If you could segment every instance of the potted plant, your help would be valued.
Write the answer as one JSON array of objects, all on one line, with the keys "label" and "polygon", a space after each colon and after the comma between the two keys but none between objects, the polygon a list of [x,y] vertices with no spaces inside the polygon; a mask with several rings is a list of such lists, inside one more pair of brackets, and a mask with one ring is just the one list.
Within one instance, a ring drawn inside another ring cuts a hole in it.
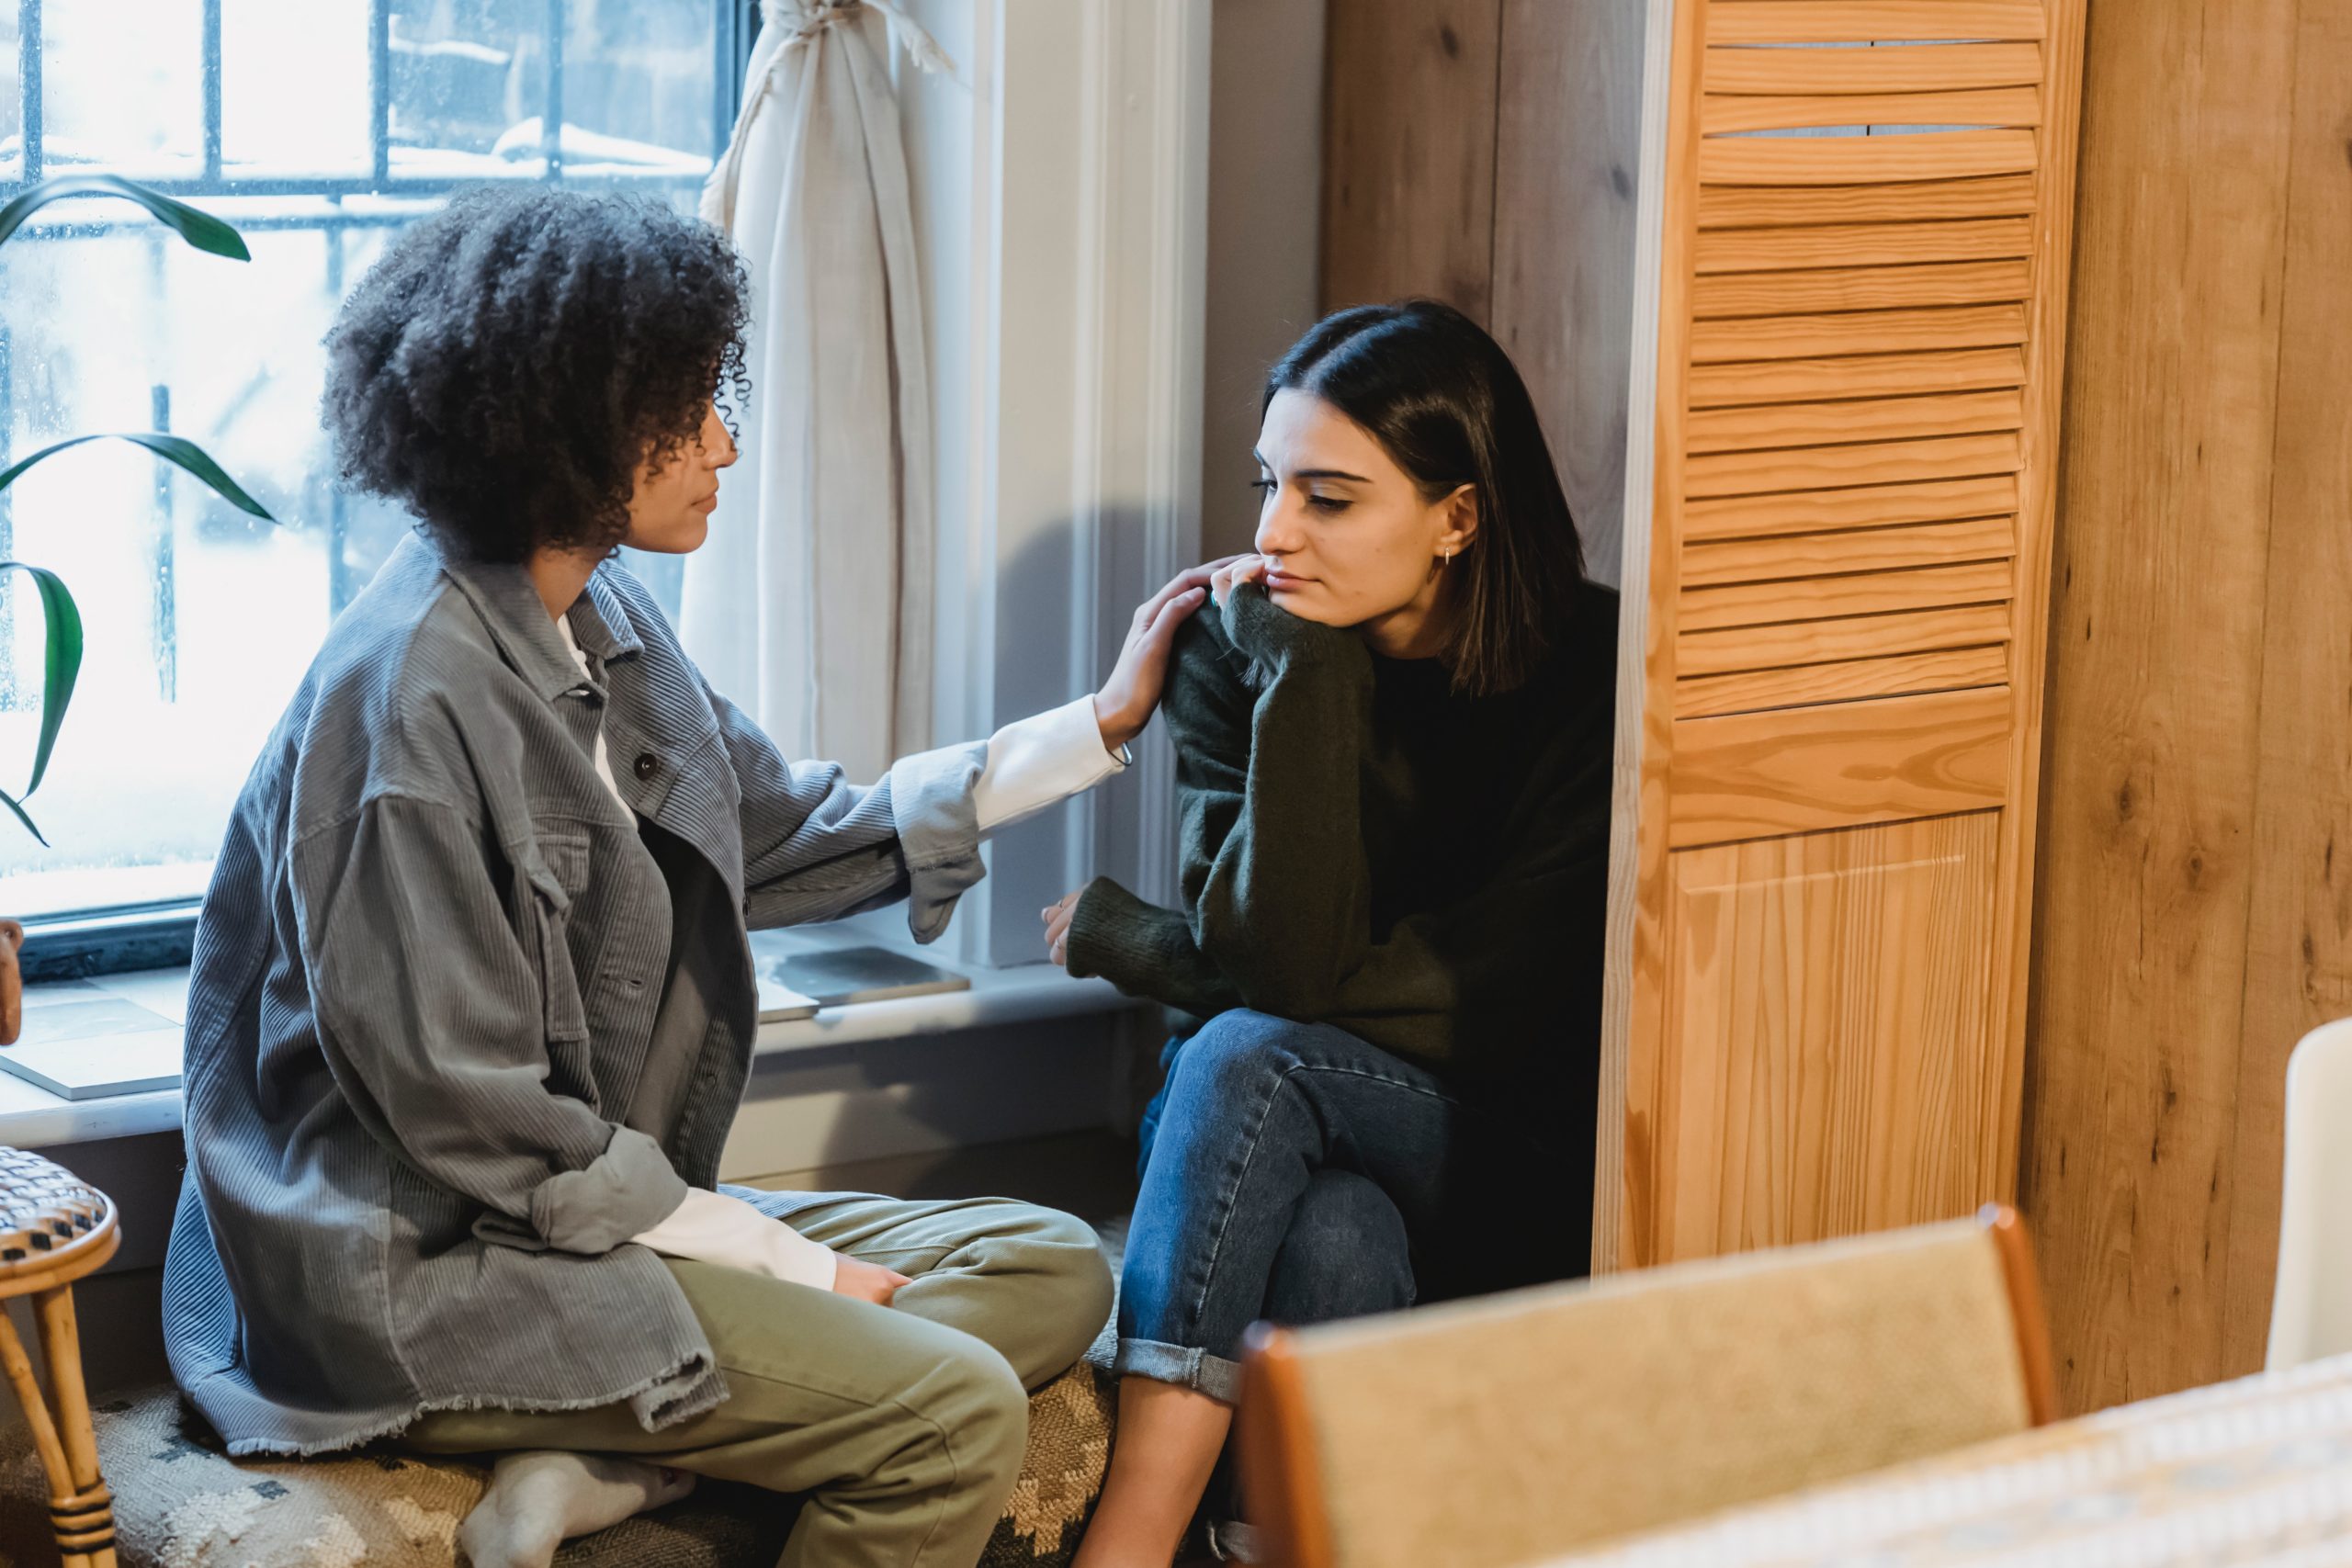
[{"label": "potted plant", "polygon": [[[29,576],[37,590],[44,624],[42,709],[28,783],[17,795],[0,789],[0,803],[44,848],[48,844],[23,804],[41,782],[72,697],[81,661],[84,636],[78,610],[64,582],[51,570],[25,562],[0,558],[0,579],[14,572]],[[197,250],[239,261],[252,259],[237,230],[217,218],[125,179],[102,174],[51,177],[0,207],[0,244],[4,244],[33,212],[53,201],[78,196],[113,196],[132,201]],[[127,440],[188,472],[239,509],[268,522],[273,516],[232,479],[200,446],[182,437],[156,432],[89,434],[57,442],[0,470],[0,490],[53,454],[94,440]],[[14,1044],[21,1028],[21,924],[0,918],[0,1045]]]}]

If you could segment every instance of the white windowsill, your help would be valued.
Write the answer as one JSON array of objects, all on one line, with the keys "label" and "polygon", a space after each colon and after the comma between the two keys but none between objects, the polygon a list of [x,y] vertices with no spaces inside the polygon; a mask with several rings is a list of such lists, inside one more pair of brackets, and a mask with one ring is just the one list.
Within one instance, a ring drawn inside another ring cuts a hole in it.
[{"label": "white windowsill", "polygon": [[[761,1024],[753,1049],[756,1058],[878,1041],[951,1033],[980,1027],[1109,1012],[1138,1005],[1101,979],[1073,979],[1051,965],[972,973],[970,989],[836,1007],[808,1018]],[[0,1145],[23,1148],[46,1148],[94,1140],[176,1131],[182,1123],[182,1095],[176,1089],[69,1101],[10,1073],[0,1072]],[[28,1001],[69,987],[93,986],[185,1024],[187,969],[133,972],[51,987],[28,987]]]}]

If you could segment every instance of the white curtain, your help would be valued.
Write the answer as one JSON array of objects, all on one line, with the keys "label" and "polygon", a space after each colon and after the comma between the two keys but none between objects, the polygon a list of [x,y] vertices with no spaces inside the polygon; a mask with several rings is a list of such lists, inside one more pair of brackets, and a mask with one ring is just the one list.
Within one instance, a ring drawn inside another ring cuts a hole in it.
[{"label": "white curtain", "polygon": [[789,756],[840,761],[856,779],[877,779],[895,757],[930,746],[933,521],[929,398],[905,155],[884,58],[894,38],[923,70],[953,70],[922,29],[882,0],[763,0],[763,26],[729,148],[703,192],[702,216],[724,228],[745,257],[751,279],[750,406],[737,410],[742,457],[723,480],[709,542],[685,562],[679,627],[685,648],[715,686],[753,716]]}]

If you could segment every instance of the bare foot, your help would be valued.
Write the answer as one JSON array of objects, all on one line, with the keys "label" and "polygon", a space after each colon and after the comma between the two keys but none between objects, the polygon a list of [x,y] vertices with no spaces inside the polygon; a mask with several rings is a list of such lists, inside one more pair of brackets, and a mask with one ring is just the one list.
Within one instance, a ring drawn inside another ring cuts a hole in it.
[{"label": "bare foot", "polygon": [[474,1568],[546,1568],[562,1540],[597,1530],[687,1495],[695,1478],[684,1472],[612,1456],[541,1450],[505,1455],[496,1461],[490,1488],[461,1525],[458,1540]]}]

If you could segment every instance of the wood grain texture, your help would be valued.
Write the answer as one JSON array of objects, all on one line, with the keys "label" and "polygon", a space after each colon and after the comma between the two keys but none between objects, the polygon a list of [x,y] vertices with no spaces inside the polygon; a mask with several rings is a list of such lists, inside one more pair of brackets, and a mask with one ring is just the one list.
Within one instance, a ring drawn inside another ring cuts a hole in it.
[{"label": "wood grain texture", "polygon": [[2007,646],[1995,645],[1682,679],[1677,682],[1675,717],[1698,717],[1845,701],[1999,684],[2009,679]]},{"label": "wood grain texture", "polygon": [[2023,259],[1894,266],[1864,266],[1702,276],[1693,282],[1692,312],[1700,319],[1972,305],[2022,300],[2030,289],[2030,268]]},{"label": "wood grain texture", "polygon": [[1701,230],[1973,219],[2031,212],[2036,184],[2031,175],[2019,173],[1975,178],[1849,186],[1710,186],[1698,191],[1698,222]]},{"label": "wood grain texture", "polygon": [[1694,452],[1753,451],[1874,440],[1890,440],[2018,430],[2024,423],[2020,392],[2013,389],[1923,396],[1770,404],[1692,411],[1688,424],[1689,449]]},{"label": "wood grain texture", "polygon": [[1884,525],[1978,517],[2015,513],[2018,488],[2014,474],[1995,474],[1941,481],[1852,487],[1794,493],[1738,496],[1691,502],[1685,510],[1683,537],[1690,541],[1873,527]]},{"label": "wood grain texture", "polygon": [[1710,45],[1958,39],[2017,40],[2042,39],[2048,24],[2041,0],[1716,0],[1711,5],[1707,38]]},{"label": "wood grain texture", "polygon": [[1588,573],[1614,585],[1622,574],[1631,333],[1643,23],[1639,6],[1561,6],[1555,0],[1505,0],[1501,20],[1490,330],[1518,367],[1535,404],[1585,549]]},{"label": "wood grain texture", "polygon": [[1889,49],[1770,50],[1735,46],[1708,49],[1704,67],[1704,89],[1710,94],[1815,96],[1849,94],[1866,96],[2035,85],[2042,79],[2041,47],[2030,41],[2001,43],[1957,43],[1932,47]]},{"label": "wood grain texture", "polygon": [[1996,559],[1886,571],[1858,571],[1790,581],[1683,588],[1677,622],[1685,637],[1699,632],[2005,602],[2013,591],[2009,562]]},{"label": "wood grain texture", "polygon": [[[2146,0],[2090,12],[2055,575],[2051,618],[2023,1205],[2042,1260],[2065,1404],[2079,1411],[2211,1381],[2230,1369],[2222,1352],[2233,1208],[2245,1184],[2276,1181],[2234,1139],[2260,773],[2262,666],[2278,419],[2297,0],[2245,0],[2222,26],[2191,0]],[[2321,177],[2343,179],[2341,124]]]},{"label": "wood grain texture", "polygon": [[1697,270],[1702,274],[1751,272],[2026,257],[2030,250],[2031,224],[2026,216],[1986,219],[1710,231],[1702,233],[1697,250]]},{"label": "wood grain texture", "polygon": [[[1665,864],[1654,813],[1638,829],[1632,948],[1626,964],[1625,1111],[1615,1260],[1636,1264],[1920,1218],[1923,1203],[1954,1214],[2013,1194],[2018,1066],[2012,1027],[2013,929],[2031,872],[2018,824],[2030,821],[2041,641],[2023,634],[2046,610],[2047,579],[2023,545],[2046,543],[2072,162],[2050,151],[2075,132],[2076,0],[1910,5],[1905,0],[1700,0],[1703,20],[1678,26],[1665,170],[1654,527],[1671,526],[1671,555],[1652,544],[1640,592],[1650,627],[1644,716],[1645,807],[1664,794]],[[1801,1072],[1800,1015],[1827,1017],[1933,971],[1954,987],[1898,1027],[1871,1020],[1889,1072],[1857,1076],[1884,1098],[1801,1105],[1771,1097]],[[1724,44],[1952,38],[2011,40],[1996,56],[1950,43],[1903,51],[1754,50],[1745,62]],[[1878,888],[1883,867],[1941,883],[1897,908],[1840,892]],[[1886,1159],[1805,1164],[1804,1151],[1847,1134]],[[1919,1045],[1958,1020],[1968,1040],[1923,1077]],[[1709,907],[1680,901],[1679,867],[1706,867]],[[1885,135],[1771,136],[1774,130],[1893,126]],[[1946,830],[1967,836],[1967,851],[1917,856],[1918,844]],[[1979,79],[1939,80],[1929,67],[1947,49]],[[1695,77],[1710,72],[1751,89],[1707,99]],[[1660,747],[1652,728],[1663,682],[1676,715]],[[1868,54],[1909,55],[1886,66],[1850,64]]]},{"label": "wood grain texture", "polygon": [[1833,573],[1868,572],[1995,559],[2013,554],[2013,519],[1988,516],[1954,523],[1920,524],[1853,531],[1688,543],[1682,551],[1679,581],[1686,596],[1692,589],[1732,583],[1755,583]]},{"label": "wood grain texture", "polygon": [[2221,1372],[2231,1377],[2262,1365],[2276,1266],[2286,1061],[2294,1043],[2312,1027],[2352,1013],[2352,404],[2342,393],[2345,367],[2352,362],[2352,311],[2343,287],[2345,256],[2352,254],[2352,187],[2344,177],[2346,131],[2340,85],[2352,76],[2352,8],[2305,3],[2298,13],[2279,330],[2278,401],[2273,439],[2252,871],[2233,1137],[2234,1184]]},{"label": "wood grain texture", "polygon": [[1880,485],[2014,472],[2019,466],[2019,443],[2015,434],[2002,433],[1946,438],[1827,446],[1778,452],[1691,455],[1685,465],[1687,493],[1693,498],[1828,488],[1842,485]]},{"label": "wood grain texture", "polygon": [[1675,848],[1883,822],[1999,805],[2006,791],[2012,715],[2007,688],[1990,688],[1676,722],[1669,837]]},{"label": "wood grain texture", "polygon": [[1985,945],[1995,905],[1997,846],[1993,813],[1979,813],[1683,851],[1672,855],[1669,927],[1674,984],[1661,1064],[1646,1115],[1673,1134],[1657,1142],[1639,1179],[1651,1194],[1647,1252],[1670,1258],[1799,1242],[1970,1213],[1994,1184]]},{"label": "wood grain texture", "polygon": [[1320,240],[1323,309],[1421,295],[1443,299],[1484,322],[1489,315],[1493,261],[1497,87],[1502,0],[1351,0],[1330,7],[1328,25],[1323,204]]},{"label": "wood grain texture", "polygon": [[1705,140],[1700,149],[1700,178],[1706,185],[1792,186],[1949,180],[2030,172],[2036,164],[2036,137],[2030,130],[1969,130],[1947,131],[1814,138],[1729,137]]},{"label": "wood grain texture", "polygon": [[2012,604],[2011,663],[2030,677],[2012,682],[2014,733],[2007,809],[2000,818],[1999,863],[2007,868],[1994,927],[1991,971],[2007,994],[1996,995],[1995,1029],[1999,1046],[1998,1166],[2006,1182],[1998,1200],[2014,1204],[2020,1158],[2035,877],[2042,717],[2049,629],[2050,568],[2060,460],[2060,424],[2069,313],[2086,0],[2049,0],[2050,28],[2045,42],[2043,162],[2036,171],[2034,290],[2029,304],[2027,421],[2022,432],[2016,564],[2020,591]]},{"label": "wood grain texture", "polygon": [[1846,126],[1915,125],[2030,128],[2040,124],[2040,95],[2030,85],[1973,90],[1875,94],[1846,94],[1813,96],[1709,95],[1702,107],[1702,128],[1709,136],[1770,130]]},{"label": "wood grain texture", "polygon": [[1678,661],[1673,583],[1685,497],[1683,423],[1690,323],[1688,297],[1696,232],[1697,103],[1706,16],[1704,6],[1653,0],[1645,60],[1643,211],[1658,213],[1655,258],[1638,273],[1636,389],[1649,397],[1633,414],[1649,437],[1647,507],[1629,510],[1627,567],[1625,625],[1640,627],[1639,662],[1621,662],[1610,889],[1611,938],[1603,1017],[1593,1258],[1596,1272],[1644,1266],[1656,1259],[1649,1171],[1662,1129],[1655,1110],[1669,976],[1665,930],[1668,896],[1670,776]]},{"label": "wood grain texture", "polygon": [[1888,310],[1693,322],[1689,351],[1693,365],[1783,358],[1819,358],[1869,354],[1962,349],[2024,344],[2027,321],[2021,304],[1998,304],[1946,309]]},{"label": "wood grain texture", "polygon": [[1687,632],[1678,637],[1675,652],[1680,676],[1705,675],[1814,664],[1922,651],[2005,643],[2010,636],[2010,615],[2001,604],[1985,604],[1724,630]]},{"label": "wood grain texture", "polygon": [[1996,348],[1908,354],[1888,354],[1804,360],[1738,362],[1691,367],[1687,378],[1691,409],[1753,403],[1799,401],[1837,397],[1890,396],[2021,386],[2025,378],[2024,357],[2020,347]]}]

